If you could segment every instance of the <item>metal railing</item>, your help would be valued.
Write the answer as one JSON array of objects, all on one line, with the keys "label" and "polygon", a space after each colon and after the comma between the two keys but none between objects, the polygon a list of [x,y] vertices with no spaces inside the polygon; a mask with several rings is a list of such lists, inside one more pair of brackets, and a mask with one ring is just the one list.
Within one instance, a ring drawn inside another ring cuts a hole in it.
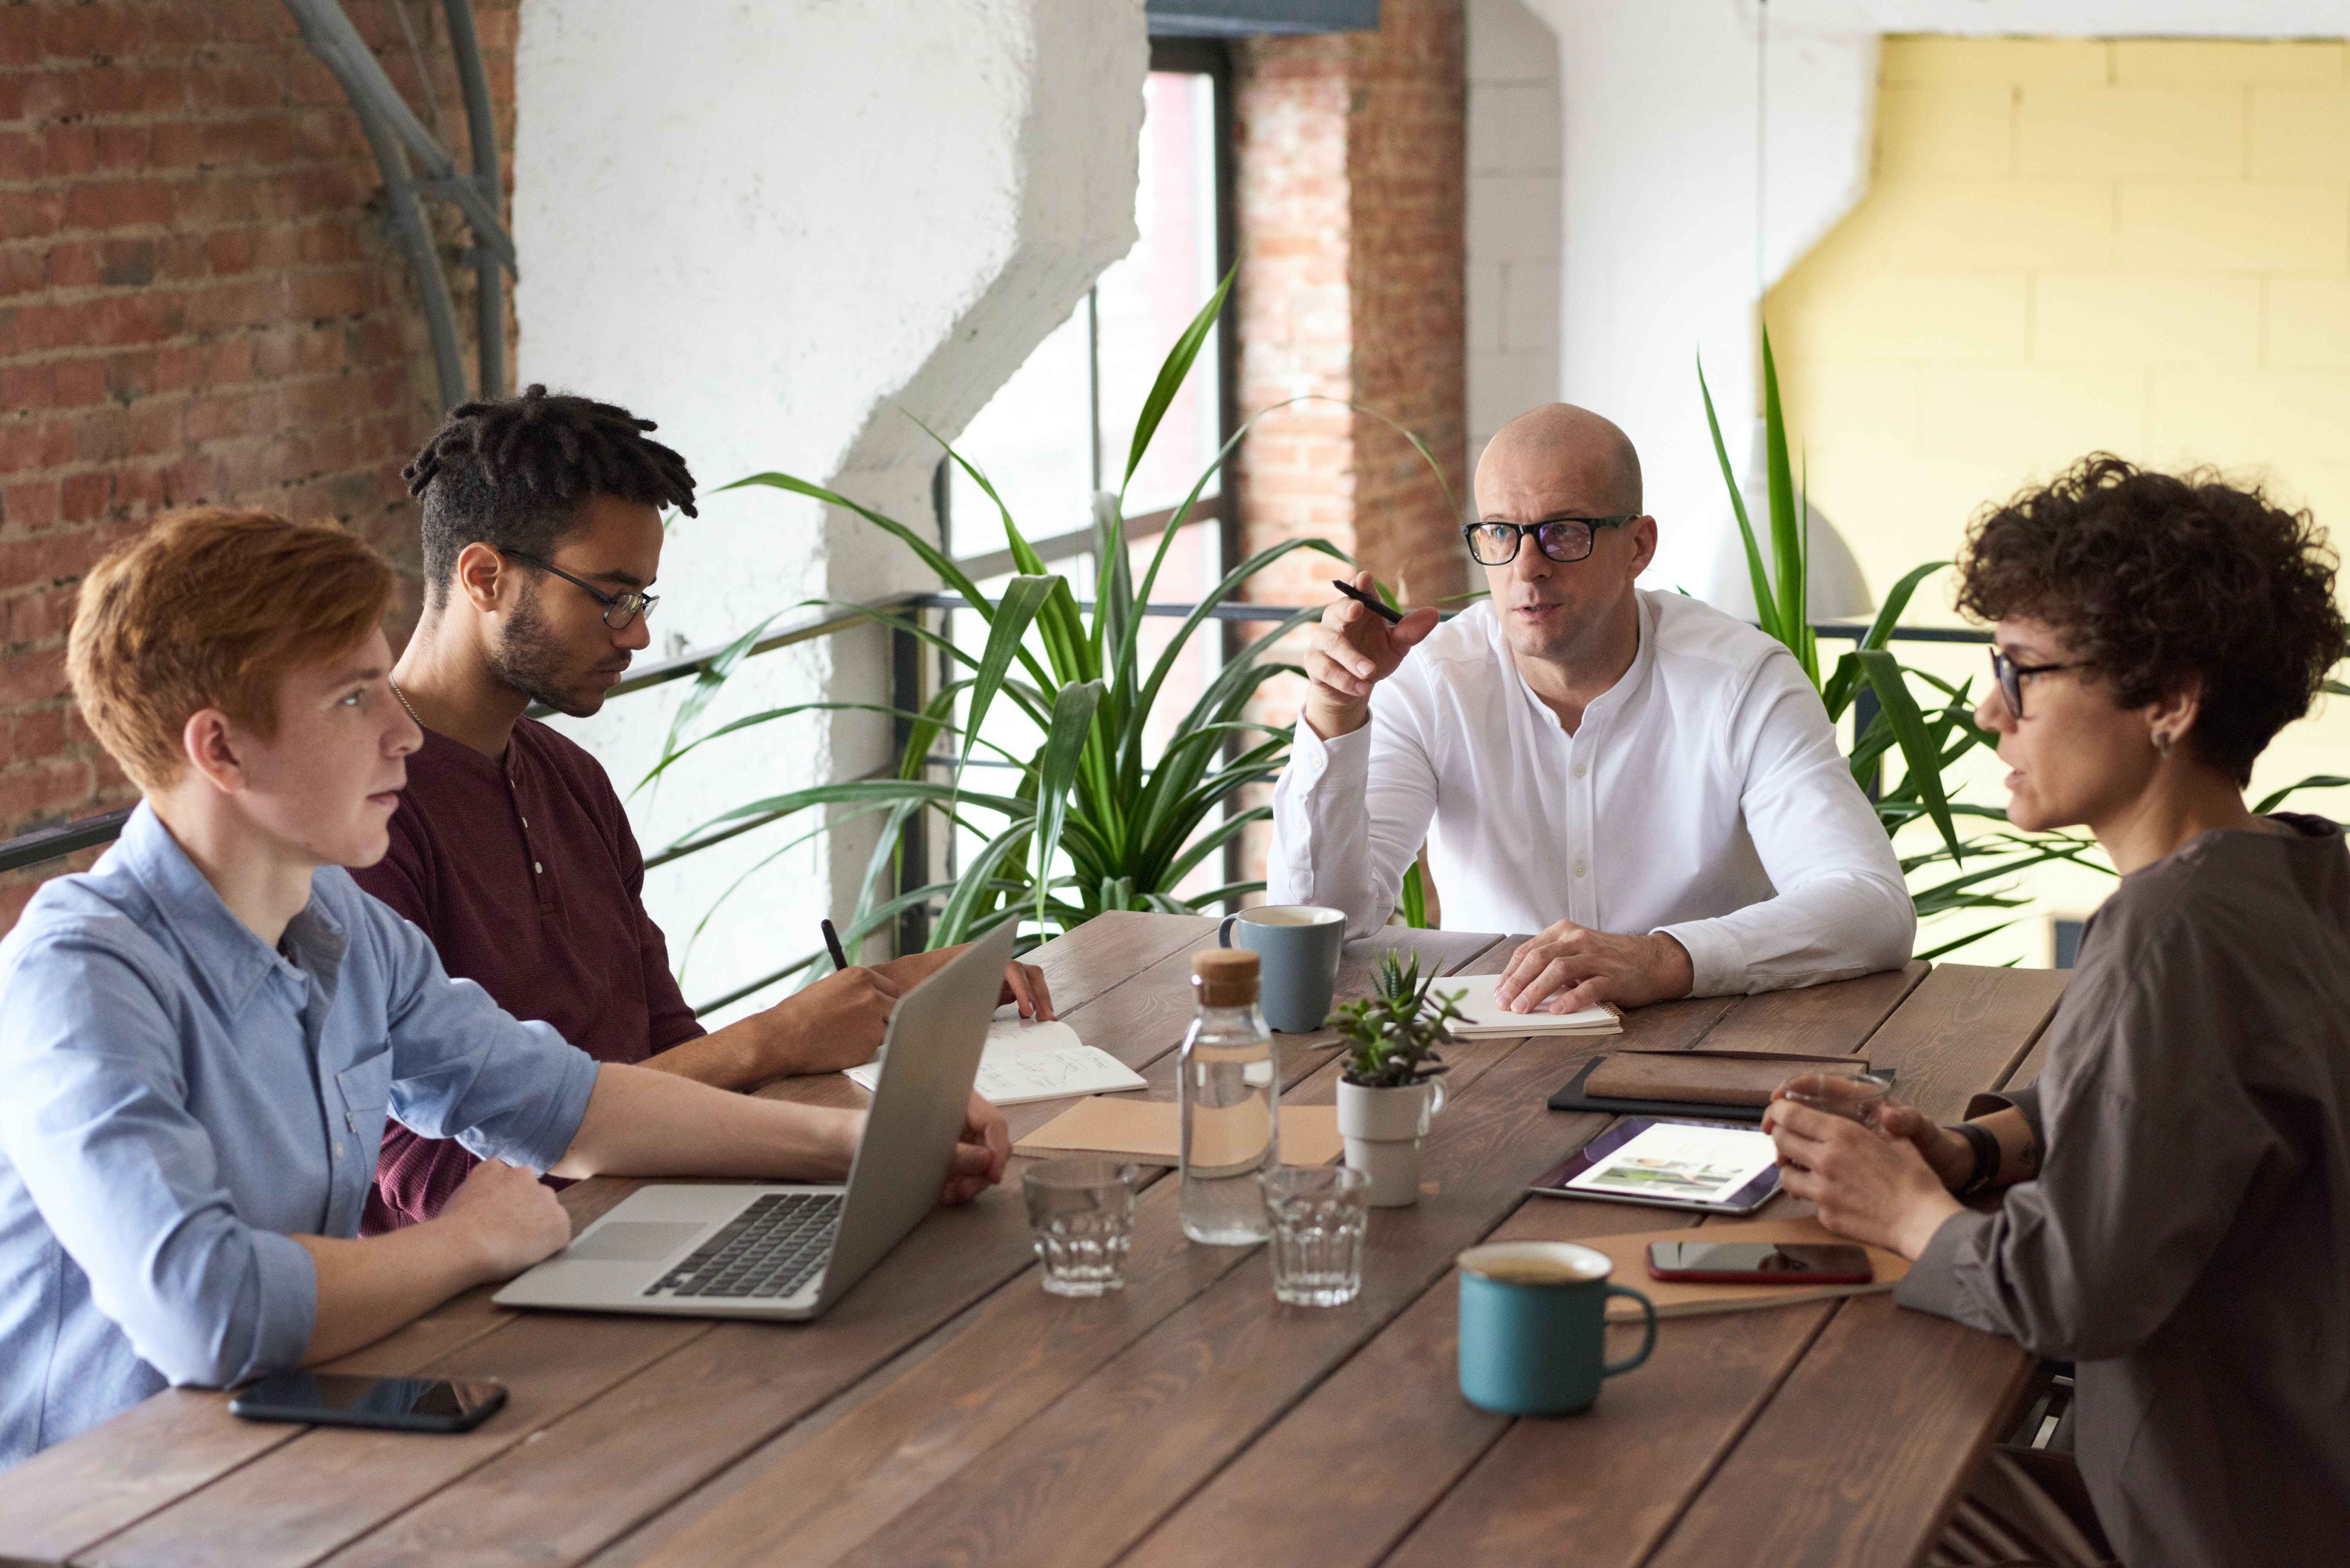
[{"label": "metal railing", "polygon": [[[754,657],[876,624],[875,616],[905,611],[945,611],[970,607],[958,595],[910,591],[854,605],[813,609],[775,628],[751,646],[744,657]],[[48,825],[0,843],[0,874],[27,869],[113,841],[130,814],[128,807],[80,819]],[[724,649],[712,646],[642,667],[615,685],[608,695],[617,698],[701,674]],[[889,641],[889,680],[895,707],[919,707],[920,649],[917,639],[894,628]],[[696,1013],[708,1013],[795,975],[825,955],[817,950],[700,1005]],[[757,819],[675,846],[645,858],[648,870],[696,853],[771,823]],[[1226,622],[1278,623],[1306,607],[1227,603],[1210,607],[1209,618]],[[1892,633],[1893,641],[1987,644],[1988,632],[1960,628],[1900,627]],[[1814,627],[1820,637],[1858,641],[1867,632],[1866,624],[1822,621]],[[1196,612],[1196,604],[1151,602],[1139,611],[1152,618],[1181,618]],[[1065,536],[1079,542],[1055,551],[1055,559],[1083,552],[1088,534]],[[1869,694],[1864,691],[1856,722],[1866,726]],[[918,844],[910,846],[909,862],[920,865]],[[981,557],[963,566],[986,567],[993,557]],[[901,755],[906,735],[901,722],[896,750]],[[931,761],[953,766],[955,759],[940,757]],[[883,777],[892,765],[866,776]],[[1079,601],[1082,612],[1094,608],[1090,602]]]}]

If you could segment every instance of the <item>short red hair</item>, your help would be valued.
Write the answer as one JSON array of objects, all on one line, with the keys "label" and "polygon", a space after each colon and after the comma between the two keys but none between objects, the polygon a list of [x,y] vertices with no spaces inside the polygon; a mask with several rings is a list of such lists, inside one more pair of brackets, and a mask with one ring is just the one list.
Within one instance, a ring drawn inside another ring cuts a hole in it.
[{"label": "short red hair", "polygon": [[380,625],[393,602],[397,581],[390,565],[364,542],[332,523],[297,524],[270,512],[201,505],[163,514],[147,532],[107,555],[83,581],[68,642],[67,672],[84,717],[107,750],[142,790],[153,793],[176,784],[186,764],[182,734],[191,716],[215,708],[267,739],[276,733],[277,685],[286,671],[343,654]]}]

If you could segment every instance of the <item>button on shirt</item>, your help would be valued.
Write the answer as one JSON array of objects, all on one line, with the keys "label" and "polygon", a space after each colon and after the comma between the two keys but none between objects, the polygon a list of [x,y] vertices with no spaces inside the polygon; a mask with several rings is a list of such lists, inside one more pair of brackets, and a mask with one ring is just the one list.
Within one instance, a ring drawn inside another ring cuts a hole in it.
[{"label": "button on shirt", "polygon": [[1814,983],[1895,967],[1909,957],[1916,917],[1887,836],[1853,778],[1818,696],[1791,655],[1776,641],[1685,595],[1639,592],[1639,649],[1625,676],[1588,705],[1573,735],[1527,685],[1488,601],[1440,627],[1373,690],[1369,724],[1326,742],[1303,722],[1274,793],[1268,898],[1343,909],[1352,936],[1368,935],[1392,913],[1402,877],[1425,840],[1447,925],[1461,929],[1532,934],[1562,919],[1611,932],[1670,934],[1690,954],[1696,994],[1738,993]]},{"label": "button on shirt", "polygon": [[388,1115],[432,1136],[458,1136],[475,1152],[544,1169],[570,1145],[598,1068],[545,1024],[517,1023],[472,983],[449,980],[422,934],[359,890],[339,867],[316,872],[311,899],[274,951],[238,919],[143,804],[92,871],[46,883],[0,946],[0,1466],[13,1463],[113,1415],[170,1384],[225,1385],[299,1364],[316,1324],[316,1273],[296,1235],[355,1236]]}]

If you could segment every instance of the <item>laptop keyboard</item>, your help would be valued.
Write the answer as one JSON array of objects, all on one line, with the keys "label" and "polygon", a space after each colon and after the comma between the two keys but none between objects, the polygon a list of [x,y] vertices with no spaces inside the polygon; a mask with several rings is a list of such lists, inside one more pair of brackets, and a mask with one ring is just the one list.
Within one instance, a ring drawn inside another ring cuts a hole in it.
[{"label": "laptop keyboard", "polygon": [[841,1193],[772,1193],[754,1200],[737,1218],[708,1237],[694,1252],[642,1293],[719,1299],[763,1299],[788,1297],[823,1267],[830,1254],[842,1211]]}]

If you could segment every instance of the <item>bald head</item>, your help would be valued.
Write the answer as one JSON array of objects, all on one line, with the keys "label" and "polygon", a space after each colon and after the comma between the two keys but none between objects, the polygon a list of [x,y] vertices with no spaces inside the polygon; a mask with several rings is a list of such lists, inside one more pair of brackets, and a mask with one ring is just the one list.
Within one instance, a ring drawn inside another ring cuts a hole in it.
[{"label": "bald head", "polygon": [[1507,422],[1491,440],[1478,463],[1475,486],[1481,514],[1493,514],[1503,493],[1522,493],[1532,491],[1570,495],[1596,514],[1638,514],[1643,510],[1642,482],[1638,453],[1627,435],[1612,421],[1585,408],[1554,402],[1530,410]]}]

